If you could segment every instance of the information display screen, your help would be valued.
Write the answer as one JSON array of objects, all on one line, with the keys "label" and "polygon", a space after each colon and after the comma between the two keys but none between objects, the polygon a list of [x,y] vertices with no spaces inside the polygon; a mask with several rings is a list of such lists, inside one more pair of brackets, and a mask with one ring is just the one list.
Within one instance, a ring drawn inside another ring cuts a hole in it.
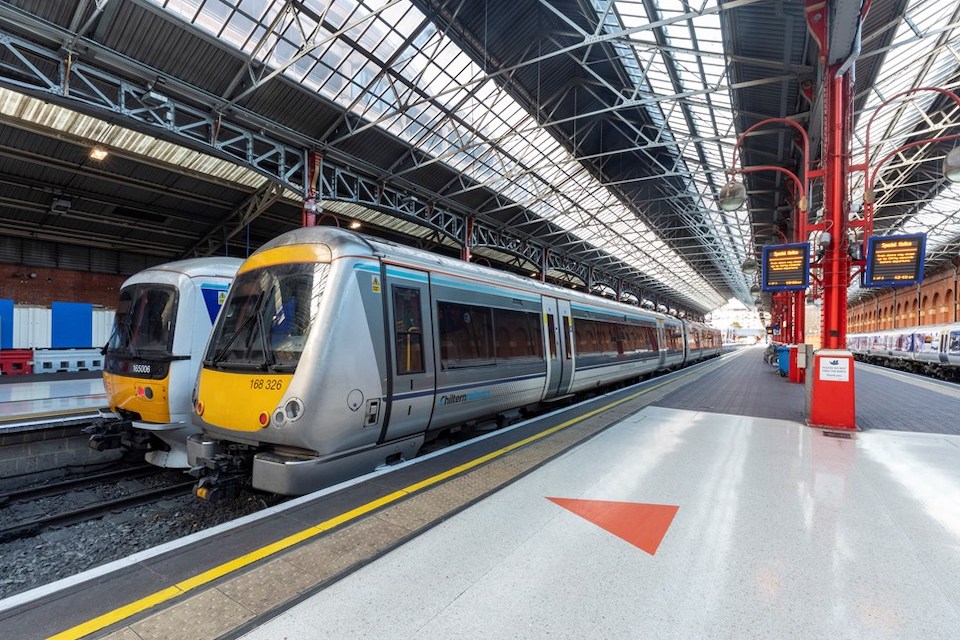
[{"label": "information display screen", "polygon": [[867,287],[894,287],[914,285],[922,281],[925,255],[925,245],[926,233],[896,236],[872,236],[868,238],[866,257],[866,269],[861,285]]},{"label": "information display screen", "polygon": [[763,291],[801,291],[807,289],[809,282],[809,243],[796,243],[793,244],[764,246],[763,250],[761,287]]}]

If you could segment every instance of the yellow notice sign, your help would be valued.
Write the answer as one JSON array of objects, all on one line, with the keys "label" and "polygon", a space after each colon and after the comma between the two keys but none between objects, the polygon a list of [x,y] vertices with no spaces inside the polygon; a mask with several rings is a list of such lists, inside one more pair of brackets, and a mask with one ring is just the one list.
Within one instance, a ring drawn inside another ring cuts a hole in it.
[{"label": "yellow notice sign", "polygon": [[381,290],[380,278],[378,276],[374,276],[372,280],[372,292],[379,294]]}]

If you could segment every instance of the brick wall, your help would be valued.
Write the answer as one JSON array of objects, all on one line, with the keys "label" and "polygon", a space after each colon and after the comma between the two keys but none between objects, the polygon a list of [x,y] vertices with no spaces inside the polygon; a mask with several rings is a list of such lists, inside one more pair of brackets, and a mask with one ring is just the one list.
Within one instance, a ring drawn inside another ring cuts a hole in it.
[{"label": "brick wall", "polygon": [[116,308],[121,286],[128,276],[48,268],[2,264],[0,268],[0,299],[12,299],[14,304],[48,306],[54,301],[91,303],[109,308]]},{"label": "brick wall", "polygon": [[957,299],[958,272],[956,268],[950,267],[925,279],[919,287],[908,287],[886,290],[878,297],[848,307],[848,333],[852,333],[954,322],[960,321],[960,303]]}]

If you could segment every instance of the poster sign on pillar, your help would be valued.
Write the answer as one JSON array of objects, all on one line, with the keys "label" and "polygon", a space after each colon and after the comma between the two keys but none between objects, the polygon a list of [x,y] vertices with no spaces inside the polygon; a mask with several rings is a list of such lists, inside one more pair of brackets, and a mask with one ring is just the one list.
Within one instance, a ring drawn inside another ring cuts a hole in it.
[{"label": "poster sign on pillar", "polygon": [[856,429],[856,417],[853,354],[848,350],[820,350],[814,353],[814,361],[809,375],[812,375],[812,383],[808,422],[811,426],[835,429]]}]

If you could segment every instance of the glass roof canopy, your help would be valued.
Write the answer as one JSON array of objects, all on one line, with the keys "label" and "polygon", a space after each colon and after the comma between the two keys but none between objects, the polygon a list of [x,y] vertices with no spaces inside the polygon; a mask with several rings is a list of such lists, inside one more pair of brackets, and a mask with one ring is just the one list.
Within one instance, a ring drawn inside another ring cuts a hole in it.
[{"label": "glass roof canopy", "polygon": [[[375,2],[305,0],[304,4],[325,20],[321,25],[303,12],[292,12],[284,0],[153,0],[160,5],[349,110],[551,222],[657,280],[697,307],[714,308],[726,303],[721,295],[542,127],[476,63],[407,0]],[[689,142],[702,132],[689,130],[677,103],[652,102],[648,108],[654,121],[663,123],[664,142],[676,147],[680,161],[674,170],[681,174],[698,206],[694,214],[707,216],[714,225],[734,224],[735,235],[717,233],[712,246],[720,262],[735,270],[746,251],[747,215],[720,214],[714,205],[710,172],[723,169],[719,138],[735,139],[726,89],[715,91],[723,72],[722,59],[710,60],[706,77],[692,70],[704,61],[695,56],[687,21],[668,27],[685,87],[674,87],[666,73],[664,57],[650,41],[616,43],[640,97],[671,95],[686,88],[714,91],[689,108],[713,143]],[[619,1],[612,4],[594,3],[607,31],[614,32],[682,11],[679,2],[663,3],[663,16],[647,17],[640,2]],[[697,22],[698,37],[710,51],[722,52],[718,16],[710,15]],[[695,147],[702,145],[711,166],[701,166]],[[718,118],[709,101],[727,113]]]},{"label": "glass roof canopy", "polygon": [[[544,127],[496,83],[497,69],[488,74],[407,0],[299,0],[149,0],[274,70],[270,76],[281,73],[368,122],[363,127],[378,126],[475,181],[653,278],[698,308],[717,308],[725,302],[719,292],[643,221],[643,203],[625,203]],[[749,304],[749,281],[738,268],[751,249],[750,215],[747,211],[721,212],[714,203],[736,134],[718,8],[708,1],[695,15],[682,0],[591,0],[599,35],[607,37],[633,87],[632,95],[620,88],[624,105],[642,105],[659,131],[654,140],[642,135],[644,145],[669,148],[676,164],[658,167],[684,185],[682,221],[692,223],[683,232],[697,239],[700,253],[709,257],[736,296]],[[862,159],[864,132],[869,113],[887,97],[908,88],[940,84],[948,80],[960,57],[948,6],[940,0],[911,0],[892,44],[879,51],[887,55],[855,131],[853,163]],[[928,231],[928,256],[960,236],[960,220],[953,214],[960,191],[954,187],[918,202],[915,210],[895,223],[890,231]],[[943,121],[932,122],[923,111],[935,97],[933,93],[906,106],[887,105],[872,127],[873,158],[879,158],[916,133],[917,125],[925,122],[931,134],[960,119],[960,113],[946,114]],[[887,164],[877,183],[877,220],[903,203],[891,201],[908,174],[891,170],[920,162],[923,149],[902,154]],[[855,173],[851,178],[852,201],[862,198],[863,177]],[[297,11],[294,4],[306,6],[311,12]],[[650,25],[657,24],[659,41]]]},{"label": "glass roof canopy", "polygon": [[[933,91],[921,91],[881,107],[885,101],[902,92],[922,87],[938,87],[955,91],[960,87],[958,82],[950,83],[960,61],[960,25],[956,21],[957,6],[937,0],[911,0],[906,7],[906,19],[900,22],[890,47],[896,49],[895,54],[887,56],[877,81],[868,90],[868,98],[863,111],[858,116],[853,143],[853,162],[864,161],[867,123],[876,111],[870,131],[870,162],[872,166],[919,133],[932,138],[943,134],[948,127],[960,123],[960,108],[953,106],[932,119],[928,114],[932,103],[942,96]],[[902,213],[903,202],[893,199],[897,190],[907,186],[923,188],[917,177],[904,170],[925,161],[934,175],[926,182],[929,189],[938,180],[942,155],[931,157],[922,146],[896,154],[878,172],[875,186],[875,224],[888,227],[888,234],[927,233],[927,260],[944,251],[960,237],[960,185],[949,185],[932,199],[918,198],[911,206],[912,211],[908,216]],[[861,172],[853,175],[851,192],[853,207],[862,201],[865,179]],[[858,283],[850,289],[850,297],[854,298]]]}]

